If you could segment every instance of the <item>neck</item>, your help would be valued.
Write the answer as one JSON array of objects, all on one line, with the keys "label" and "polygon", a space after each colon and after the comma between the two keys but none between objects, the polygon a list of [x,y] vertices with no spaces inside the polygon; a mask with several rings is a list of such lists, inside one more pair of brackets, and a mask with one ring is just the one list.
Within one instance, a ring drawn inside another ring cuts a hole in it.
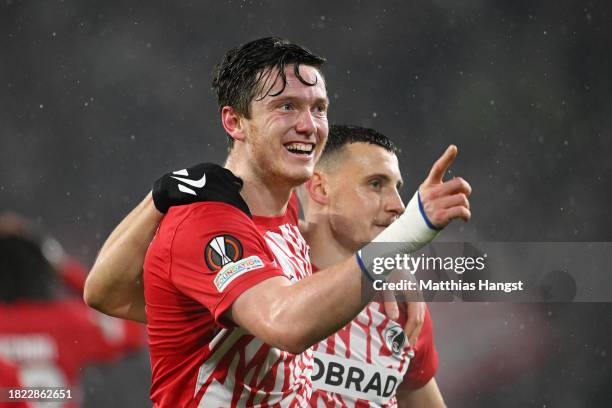
[{"label": "neck", "polygon": [[265,180],[255,171],[249,165],[249,160],[244,159],[240,160],[235,154],[230,153],[224,166],[243,180],[243,186],[241,191],[241,195],[247,204],[252,214],[259,216],[278,216],[284,214],[293,188],[293,186],[284,182],[277,180]]},{"label": "neck", "polygon": [[320,269],[324,269],[340,262],[350,257],[355,251],[342,245],[333,234],[326,216],[320,214],[316,215],[307,214],[306,219],[302,225],[302,233],[310,248],[310,257],[314,265]]}]

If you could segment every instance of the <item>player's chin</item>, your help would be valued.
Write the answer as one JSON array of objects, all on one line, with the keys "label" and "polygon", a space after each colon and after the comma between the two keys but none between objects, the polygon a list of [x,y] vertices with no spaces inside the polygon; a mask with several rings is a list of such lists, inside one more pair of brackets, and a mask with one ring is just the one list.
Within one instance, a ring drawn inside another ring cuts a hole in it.
[{"label": "player's chin", "polygon": [[372,231],[372,238],[370,239],[373,239],[378,235],[384,231],[387,227],[388,226],[375,224],[376,225],[373,225],[371,229]]},{"label": "player's chin", "polygon": [[291,180],[293,184],[297,185],[301,184],[305,182],[312,177],[314,169],[314,165],[307,163],[295,164],[297,163],[292,163],[285,166],[283,172],[286,177]]},{"label": "player's chin", "polygon": [[302,184],[309,180],[312,176],[313,172],[311,171],[304,171],[302,172],[297,172],[290,175],[291,180],[293,185],[297,186]]}]

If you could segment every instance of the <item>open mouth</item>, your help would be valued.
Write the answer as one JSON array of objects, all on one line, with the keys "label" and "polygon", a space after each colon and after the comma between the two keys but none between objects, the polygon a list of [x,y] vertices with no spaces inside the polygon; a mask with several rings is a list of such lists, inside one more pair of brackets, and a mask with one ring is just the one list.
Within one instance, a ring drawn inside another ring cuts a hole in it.
[{"label": "open mouth", "polygon": [[306,143],[295,142],[291,142],[284,145],[285,148],[291,153],[299,155],[307,156],[311,155],[314,151],[314,144]]}]

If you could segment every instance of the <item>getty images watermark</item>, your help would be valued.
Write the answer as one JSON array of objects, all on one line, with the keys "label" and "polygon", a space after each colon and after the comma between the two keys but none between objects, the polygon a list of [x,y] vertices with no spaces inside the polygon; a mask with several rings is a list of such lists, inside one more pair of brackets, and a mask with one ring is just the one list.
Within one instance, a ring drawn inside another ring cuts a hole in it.
[{"label": "getty images watermark", "polygon": [[[392,257],[377,257],[373,259],[372,268],[373,273],[379,275],[388,270],[403,271],[413,275],[418,271],[451,271],[458,275],[462,275],[467,272],[485,270],[487,254],[477,257],[463,256],[453,257],[427,256],[423,253],[418,256],[403,254],[397,254]],[[509,282],[499,282],[486,279],[480,279],[476,282],[465,282],[461,279],[455,280],[445,280],[423,279],[416,280],[400,279],[396,282],[377,280],[372,283],[375,290],[442,291],[502,291],[506,293],[523,290],[523,281]]]},{"label": "getty images watermark", "polygon": [[[399,244],[379,244],[378,253],[384,255],[370,257],[369,267],[374,278],[381,276],[372,282],[374,289],[380,291],[393,291],[395,296],[404,296],[406,300],[449,301],[459,300],[472,301],[549,302],[612,302],[612,275],[609,271],[612,260],[612,243],[534,242],[515,242],[509,243],[491,242],[465,243],[432,243],[414,254],[398,254],[391,250]],[[381,278],[388,274],[387,279]]]}]

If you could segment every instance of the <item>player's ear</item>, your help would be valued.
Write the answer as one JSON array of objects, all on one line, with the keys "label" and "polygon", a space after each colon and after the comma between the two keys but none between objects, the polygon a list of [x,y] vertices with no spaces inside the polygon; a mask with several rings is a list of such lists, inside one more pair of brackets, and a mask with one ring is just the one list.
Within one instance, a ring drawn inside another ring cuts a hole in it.
[{"label": "player's ear", "polygon": [[307,192],[310,199],[319,204],[324,205],[329,203],[328,189],[327,185],[328,181],[324,174],[320,172],[315,170],[312,177],[305,183],[305,188]]},{"label": "player's ear", "polygon": [[241,141],[245,139],[245,128],[246,124],[243,117],[231,106],[224,106],[221,111],[221,118],[222,124],[227,134],[235,140],[239,140]]}]

